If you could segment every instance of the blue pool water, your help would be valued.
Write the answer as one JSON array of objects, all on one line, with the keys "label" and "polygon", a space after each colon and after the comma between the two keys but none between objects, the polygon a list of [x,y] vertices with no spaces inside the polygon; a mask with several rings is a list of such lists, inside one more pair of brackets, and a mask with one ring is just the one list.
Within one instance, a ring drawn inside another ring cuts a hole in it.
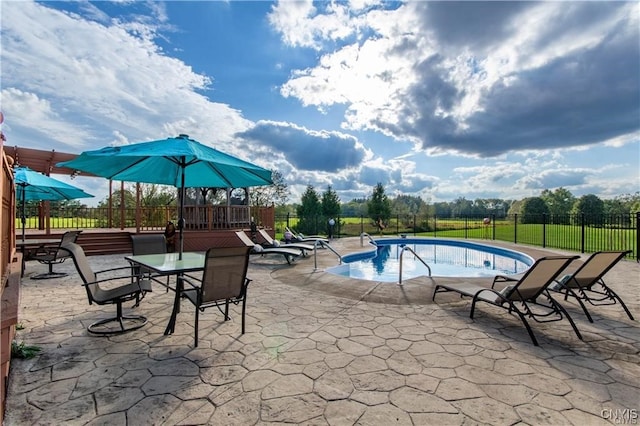
[{"label": "blue pool water", "polygon": [[[358,279],[389,282],[397,282],[399,277],[399,266],[400,254],[404,246],[408,246],[422,258],[430,267],[432,276],[461,277],[492,277],[499,274],[515,274],[524,272],[534,263],[534,259],[525,254],[512,250],[465,241],[416,237],[416,238],[379,239],[375,241],[378,246],[369,251],[343,256],[343,264],[326,270],[327,272]],[[407,249],[403,254],[402,277],[403,281],[410,278],[428,275],[428,269]]]}]

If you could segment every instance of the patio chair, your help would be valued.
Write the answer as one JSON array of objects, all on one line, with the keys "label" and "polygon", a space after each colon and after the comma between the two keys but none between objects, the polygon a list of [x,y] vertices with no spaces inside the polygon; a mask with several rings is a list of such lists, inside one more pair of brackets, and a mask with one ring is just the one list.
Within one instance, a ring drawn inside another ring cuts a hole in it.
[{"label": "patio chair", "polygon": [[[87,291],[88,300],[90,305],[94,303],[99,305],[116,304],[116,316],[98,321],[88,326],[87,330],[92,334],[105,335],[119,334],[143,327],[147,322],[146,317],[142,316],[123,315],[122,304],[127,301],[135,300],[133,308],[137,307],[146,293],[152,291],[150,280],[144,280],[138,275],[132,274],[131,266],[126,266],[94,272],[91,267],[81,246],[74,243],[67,243],[62,247],[72,258]],[[117,328],[109,327],[109,323],[116,323]],[[105,274],[107,278],[99,279],[100,274]],[[108,284],[108,289],[100,286],[104,284]]]},{"label": "patio chair", "polygon": [[76,231],[66,231],[61,238],[60,243],[54,246],[47,246],[39,248],[35,253],[31,253],[26,260],[35,260],[43,264],[48,265],[48,273],[39,274],[31,277],[31,279],[39,280],[57,278],[66,276],[69,274],[62,272],[53,272],[53,265],[62,263],[69,258],[68,252],[60,249],[61,246],[68,243],[75,243],[79,235],[82,231],[78,230]]},{"label": "patio chair", "polygon": [[262,246],[253,242],[247,234],[243,231],[237,231],[236,234],[241,241],[246,246],[251,248],[250,253],[252,255],[258,255],[262,256],[271,254],[280,255],[284,256],[288,264],[291,264],[291,261],[302,255],[302,250],[284,247],[263,248]]},{"label": "patio chair", "polygon": [[268,232],[264,229],[259,229],[258,232],[262,238],[266,243],[262,244],[264,248],[272,248],[281,247],[292,248],[301,250],[302,254],[306,256],[306,251],[314,251],[314,245],[305,243],[297,242],[287,243],[282,247],[278,241],[273,239]]},{"label": "patio chair", "polygon": [[[163,254],[167,253],[167,246],[165,236],[161,234],[131,234],[132,246],[132,255]],[[134,272],[141,274],[149,279],[157,282],[166,287],[166,291],[169,292],[169,283],[170,277],[166,275],[166,282],[160,281],[157,277],[162,275],[155,274],[150,270],[146,268],[138,268],[139,270]]]},{"label": "patio chair", "polygon": [[[517,314],[524,325],[534,345],[539,346],[531,328],[526,318],[531,318],[537,322],[559,321],[566,316],[578,338],[583,339],[573,320],[565,309],[551,296],[548,287],[561,272],[574,260],[580,256],[552,256],[539,258],[521,277],[512,279],[502,276],[497,276],[494,280],[491,288],[469,283],[440,284],[435,286],[432,299],[434,301],[437,293],[452,291],[464,296],[472,297],[470,318],[473,318],[476,304],[479,300],[508,310],[508,312]],[[494,287],[497,282],[515,282],[498,291]]]},{"label": "patio chair", "polygon": [[[251,280],[246,277],[248,268],[250,247],[235,247],[233,248],[211,248],[206,252],[204,272],[201,279],[186,275],[178,276],[178,287],[183,289],[181,294],[195,306],[195,327],[194,346],[198,347],[199,317],[199,312],[211,307],[217,307],[224,316],[225,321],[229,321],[229,303],[237,305],[242,302],[242,312],[241,333],[245,334],[245,321],[247,288]],[[224,304],[224,312],[220,309]],[[187,283],[191,288],[185,288]]]},{"label": "patio chair", "polygon": [[592,254],[573,274],[566,275],[557,281],[557,286],[551,288],[554,290],[564,294],[564,300],[571,296],[577,300],[583,310],[589,321],[593,323],[593,320],[583,300],[594,306],[620,304],[630,319],[634,320],[633,316],[621,298],[609,287],[604,283],[603,276],[631,251],[601,251]]}]

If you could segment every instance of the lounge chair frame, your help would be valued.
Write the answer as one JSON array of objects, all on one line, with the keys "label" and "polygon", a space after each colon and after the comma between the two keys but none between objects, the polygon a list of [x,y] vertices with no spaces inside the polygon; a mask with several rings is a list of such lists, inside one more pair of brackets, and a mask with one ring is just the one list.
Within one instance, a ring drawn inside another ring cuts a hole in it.
[{"label": "lounge chair frame", "polygon": [[[183,288],[182,293],[195,307],[195,325],[194,346],[198,347],[199,312],[214,306],[223,314],[225,322],[229,320],[229,303],[237,305],[242,303],[242,317],[241,334],[245,333],[246,302],[248,285],[251,281],[247,276],[250,247],[234,247],[232,248],[211,248],[206,252],[204,272],[201,279],[188,275],[178,276],[179,282],[178,287]],[[184,284],[189,284],[190,288],[185,288]]]},{"label": "lounge chair frame", "polygon": [[557,291],[563,294],[565,302],[570,296],[577,300],[588,320],[592,323],[594,322],[584,302],[596,306],[620,304],[630,319],[635,320],[629,309],[615,291],[605,284],[603,277],[609,271],[620,261],[628,255],[632,251],[600,251],[592,254],[574,273],[562,280],[557,281],[558,285]]},{"label": "lounge chair frame", "polygon": [[[473,320],[477,302],[485,302],[506,309],[508,313],[517,315],[525,327],[534,345],[540,346],[527,320],[529,318],[540,323],[544,322],[559,321],[566,317],[578,338],[583,339],[573,320],[564,307],[551,296],[548,287],[561,272],[574,260],[580,256],[551,256],[538,259],[520,278],[511,278],[503,276],[495,276],[491,288],[473,284],[440,284],[435,286],[432,300],[435,300],[437,293],[453,291],[458,293],[462,296],[472,297],[470,316]],[[501,291],[495,290],[494,285],[501,282],[514,282]]]},{"label": "lounge chair frame", "polygon": [[[129,266],[107,269],[95,272],[92,269],[81,246],[74,243],[68,243],[60,248],[67,251],[73,260],[85,287],[90,305],[94,303],[99,305],[116,304],[116,316],[105,319],[93,323],[86,328],[90,333],[100,335],[111,335],[124,333],[143,327],[147,322],[147,318],[141,315],[123,315],[122,303],[135,299],[135,303],[131,308],[137,308],[147,292],[152,291],[150,280],[141,279],[140,275],[131,274],[133,269]],[[111,323],[116,323],[118,328],[104,327]],[[108,289],[102,288],[101,284],[111,283]],[[99,279],[100,274],[107,274],[107,278]],[[114,282],[118,283],[116,287]]]},{"label": "lounge chair frame", "polygon": [[275,254],[284,256],[288,264],[291,264],[291,262],[302,255],[302,250],[284,247],[262,248],[258,251],[255,247],[259,244],[254,243],[248,235],[243,231],[235,231],[237,237],[241,240],[244,245],[251,248],[250,255],[262,255]]},{"label": "lounge chair frame", "polygon": [[282,245],[275,244],[276,242],[265,229],[259,229],[258,232],[267,245],[263,244],[263,248],[277,248],[281,247],[286,248],[300,249],[304,257],[308,251],[314,251],[314,245],[309,244],[300,242],[296,242],[286,243]]}]

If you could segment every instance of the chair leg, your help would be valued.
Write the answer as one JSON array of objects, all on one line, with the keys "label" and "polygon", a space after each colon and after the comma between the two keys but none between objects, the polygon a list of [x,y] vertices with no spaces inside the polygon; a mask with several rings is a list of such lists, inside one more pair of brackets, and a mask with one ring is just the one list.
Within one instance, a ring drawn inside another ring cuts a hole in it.
[{"label": "chair leg", "polygon": [[53,269],[53,263],[48,263],[48,273],[44,273],[36,275],[31,277],[31,279],[38,280],[50,279],[64,277],[68,275],[67,273],[61,272],[54,272]]},{"label": "chair leg", "polygon": [[194,346],[197,347],[198,347],[198,339],[199,319],[199,308],[197,305],[195,308],[195,332],[194,337],[195,335]]},{"label": "chair leg", "polygon": [[[509,301],[509,307],[508,312],[516,312],[520,318],[526,329],[532,341],[535,346],[539,346],[538,342],[530,326],[526,320],[525,316]],[[472,301],[470,316],[472,320],[474,312],[476,303],[478,300],[475,296]]]},{"label": "chair leg", "polygon": [[534,335],[532,330],[525,317],[518,309],[515,310],[518,315],[523,323],[532,341],[535,346],[539,346],[538,342]]},{"label": "chair leg", "polygon": [[[122,302],[118,302],[116,305],[116,317],[114,317],[98,321],[92,324],[87,328],[88,332],[98,335],[109,335],[120,334],[138,329],[147,324],[147,317],[137,315],[135,316],[126,316],[122,314]],[[100,327],[113,322],[118,323],[119,327],[116,329],[103,329]],[[123,320],[127,320],[135,323],[132,326],[126,327]]]},{"label": "chair leg", "polygon": [[634,318],[630,312],[626,305],[618,295],[611,289],[602,283],[601,285],[605,288],[605,290],[613,299],[618,301],[621,305],[630,319],[634,321]]},{"label": "chair leg", "polygon": [[245,321],[246,303],[246,294],[244,298],[243,297],[242,310],[241,329],[241,333],[244,334],[245,334]]},{"label": "chair leg", "polygon": [[554,300],[553,298],[549,297],[549,299],[552,304],[555,308],[557,310],[561,311],[566,317],[570,323],[575,333],[580,340],[583,340],[583,338],[572,318],[563,306]]},{"label": "chair leg", "polygon": [[594,322],[586,306],[583,302],[581,297],[576,293],[572,290],[567,288],[566,290],[565,288],[565,300],[567,300],[567,297],[570,295],[575,298],[581,307],[587,318],[589,322],[593,323]]},{"label": "chair leg", "polygon": [[224,320],[227,321],[231,320],[230,319],[229,314],[229,299],[226,299],[225,304]]}]

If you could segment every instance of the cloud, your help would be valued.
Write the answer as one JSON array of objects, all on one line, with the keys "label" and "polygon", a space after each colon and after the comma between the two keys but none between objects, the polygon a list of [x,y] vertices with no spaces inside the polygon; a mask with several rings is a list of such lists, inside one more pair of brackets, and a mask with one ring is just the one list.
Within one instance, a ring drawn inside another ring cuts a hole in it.
[{"label": "cloud", "polygon": [[[34,148],[67,150],[92,149],[112,143],[114,132],[126,135],[129,141],[152,140],[185,133],[207,144],[215,144],[233,154],[235,150],[232,144],[234,134],[249,127],[249,121],[243,118],[240,112],[225,104],[212,102],[200,93],[209,89],[212,82],[208,76],[194,72],[191,67],[178,59],[167,56],[153,40],[157,25],[162,25],[162,8],[153,7],[154,13],[146,16],[145,21],[160,17],[158,22],[147,24],[138,21],[126,22],[121,18],[108,21],[96,11],[91,14],[97,21],[85,20],[78,15],[61,12],[32,2],[2,4],[2,64],[3,92],[30,94],[53,113],[38,123],[42,134],[32,140],[19,141]],[[24,97],[3,99],[3,110],[20,114],[24,105]],[[28,122],[6,115],[12,123],[11,131],[6,132],[9,139],[12,131],[22,134],[34,134],[27,127]],[[67,124],[66,129],[56,122],[75,123],[73,128]],[[212,128],[216,129],[216,140],[210,140]],[[22,104],[13,104],[13,100],[21,100]],[[50,132],[56,126],[60,131]]]},{"label": "cloud", "polygon": [[260,120],[251,129],[238,133],[237,137],[255,142],[257,144],[269,147],[280,153],[296,168],[302,170],[332,172],[336,172],[343,169],[357,167],[369,155],[360,142],[353,136],[338,132],[315,131],[290,123]]},{"label": "cloud", "polygon": [[[320,56],[315,66],[294,71],[281,89],[282,96],[298,98],[304,106],[311,105],[325,111],[335,105],[346,105],[343,127],[354,130],[374,130],[402,141],[410,140],[429,153],[447,152],[484,157],[496,156],[509,152],[569,147],[604,142],[637,132],[640,127],[640,87],[639,4],[632,2],[543,2],[410,2],[395,8],[370,10],[351,26],[358,42],[349,42],[346,38],[332,50]],[[307,15],[339,22],[346,12],[336,6],[328,10],[307,9]],[[294,26],[278,26],[285,39],[295,33]],[[319,32],[313,32],[313,37],[336,40]],[[272,15],[277,15],[281,9],[275,8]]]},{"label": "cloud", "polygon": [[593,172],[588,170],[578,170],[549,170],[539,173],[526,176],[516,182],[516,185],[525,189],[534,189],[536,190],[553,189],[561,187],[567,188],[582,185],[587,182],[587,177],[593,174]]}]

